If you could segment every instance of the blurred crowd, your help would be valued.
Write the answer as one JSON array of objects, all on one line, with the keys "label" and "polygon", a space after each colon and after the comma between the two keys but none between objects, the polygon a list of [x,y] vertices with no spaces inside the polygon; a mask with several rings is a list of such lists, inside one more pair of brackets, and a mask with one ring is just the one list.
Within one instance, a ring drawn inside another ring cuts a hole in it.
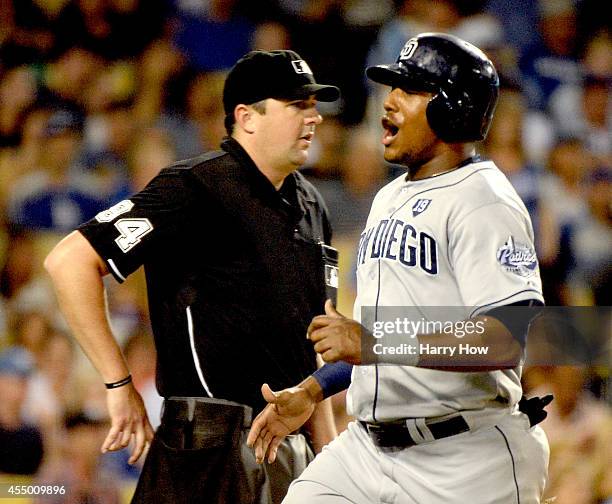
[{"label": "blurred crowd", "polygon": [[[249,49],[293,49],[308,61],[318,81],[338,85],[344,94],[337,103],[319,105],[325,122],[319,126],[304,174],[318,187],[328,204],[334,229],[334,245],[341,250],[340,310],[350,314],[354,291],[354,249],[376,190],[403,171],[383,161],[380,120],[385,90],[365,81],[364,67],[394,61],[407,38],[426,30],[453,33],[481,47],[494,61],[500,74],[502,89],[494,123],[480,150],[503,170],[525,202],[533,220],[546,300],[549,305],[611,306],[612,212],[611,123],[612,44],[609,15],[598,0],[169,0],[0,0],[0,481],[63,482],[72,489],[56,502],[122,502],[128,500],[140,468],[128,466],[126,452],[100,455],[99,447],[107,429],[105,389],[71,338],[41,266],[44,255],[63,236],[79,224],[143,187],[160,169],[176,160],[216,148],[225,133],[221,94],[226,71]],[[544,425],[553,448],[548,496],[557,496],[556,504],[612,503],[610,382],[609,369],[569,367],[528,369],[525,385],[529,392],[553,390],[557,398]],[[108,308],[115,334],[122,345],[137,387],[144,395],[153,425],[158,423],[161,400],[155,391],[155,352],[148,321],[143,277],[139,272],[122,285],[108,281]],[[338,401],[338,422],[347,420]]]}]

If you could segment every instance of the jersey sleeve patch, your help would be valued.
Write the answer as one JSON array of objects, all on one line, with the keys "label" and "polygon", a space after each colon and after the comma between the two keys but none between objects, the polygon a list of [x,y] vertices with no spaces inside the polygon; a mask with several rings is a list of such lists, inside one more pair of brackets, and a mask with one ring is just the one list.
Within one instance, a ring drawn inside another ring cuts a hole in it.
[{"label": "jersey sleeve patch", "polygon": [[134,206],[133,202],[130,200],[124,200],[120,202],[105,210],[98,213],[95,217],[96,220],[101,223],[106,223],[111,222],[120,215],[130,211]]},{"label": "jersey sleeve patch", "polygon": [[535,250],[531,246],[517,242],[511,234],[507,240],[497,251],[496,257],[503,270],[509,273],[526,278],[532,276],[537,272],[538,263]]},{"label": "jersey sleeve patch", "polygon": [[141,242],[141,238],[153,230],[153,226],[148,218],[133,218],[125,219],[125,218],[117,221],[115,224],[116,229],[120,232],[120,236],[115,239],[115,243],[119,246],[123,253],[126,253]]}]

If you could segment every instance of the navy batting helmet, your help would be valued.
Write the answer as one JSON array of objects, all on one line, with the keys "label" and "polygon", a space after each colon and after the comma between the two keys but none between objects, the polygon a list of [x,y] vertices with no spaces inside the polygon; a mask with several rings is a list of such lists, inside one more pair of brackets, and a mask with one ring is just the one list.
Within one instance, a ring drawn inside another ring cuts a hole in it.
[{"label": "navy batting helmet", "polygon": [[499,88],[499,79],[494,66],[490,60],[482,51],[466,41],[452,35],[440,33],[423,33],[409,40],[402,49],[396,63],[369,67],[365,74],[373,81],[411,91],[426,91],[434,93],[426,112],[429,125],[436,135],[445,142],[462,142],[482,140],[486,137],[497,101]]}]

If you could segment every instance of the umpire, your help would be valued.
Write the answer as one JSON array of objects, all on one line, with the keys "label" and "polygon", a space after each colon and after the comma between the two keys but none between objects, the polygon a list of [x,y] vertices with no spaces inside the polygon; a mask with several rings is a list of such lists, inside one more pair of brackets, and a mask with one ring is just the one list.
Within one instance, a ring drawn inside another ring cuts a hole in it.
[{"label": "umpire", "polygon": [[[308,376],[316,367],[315,353],[304,335],[311,318],[322,311],[326,295],[325,272],[334,267],[330,246],[331,231],[323,201],[314,188],[296,171],[305,161],[316,127],[322,120],[316,108],[317,101],[335,101],[340,95],[337,87],[317,84],[307,63],[292,51],[250,52],[239,60],[227,76],[223,97],[228,135],[219,150],[179,162],[162,170],[142,191],[100,213],[63,239],[47,257],[44,264],[52,279],[61,308],[76,338],[105,381],[111,426],[101,451],[120,450],[132,441],[131,463],[135,462],[152,442],[132,502],[279,503],[289,484],[313,457],[309,444],[300,433],[289,439],[279,452],[281,464],[259,466],[244,442],[252,414],[263,408],[259,385],[267,381],[274,390],[284,389]],[[127,364],[113,336],[105,310],[103,277],[110,272],[119,283],[143,264],[145,268],[150,315],[158,355],[157,388],[165,399],[161,424],[154,436],[141,397],[132,385]],[[315,449],[334,437],[330,410],[320,409],[309,431]]]}]

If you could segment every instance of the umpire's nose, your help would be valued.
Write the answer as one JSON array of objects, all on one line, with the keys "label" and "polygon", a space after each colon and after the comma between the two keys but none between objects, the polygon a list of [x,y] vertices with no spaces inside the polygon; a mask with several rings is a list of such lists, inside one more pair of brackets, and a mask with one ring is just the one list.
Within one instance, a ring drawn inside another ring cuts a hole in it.
[{"label": "umpire's nose", "polygon": [[304,119],[305,125],[310,126],[315,126],[321,123],[323,119],[316,107],[317,103],[316,97],[312,94],[306,103],[307,106],[304,110]]},{"label": "umpire's nose", "polygon": [[312,105],[307,112],[305,119],[305,124],[310,126],[312,125],[316,125],[320,124],[323,120],[322,116],[321,116],[316,107],[316,105]]}]

